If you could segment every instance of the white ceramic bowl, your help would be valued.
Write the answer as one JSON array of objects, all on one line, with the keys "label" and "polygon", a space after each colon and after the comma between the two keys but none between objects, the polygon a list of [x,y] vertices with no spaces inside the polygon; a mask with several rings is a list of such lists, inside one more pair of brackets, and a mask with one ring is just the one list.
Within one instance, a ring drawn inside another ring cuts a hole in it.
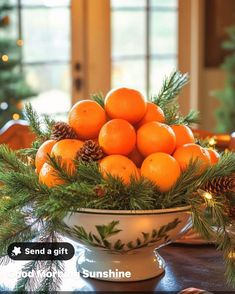
[{"label": "white ceramic bowl", "polygon": [[145,280],[160,275],[164,270],[165,265],[164,261],[155,250],[170,243],[178,238],[188,230],[191,226],[191,215],[189,206],[158,210],[128,211],[86,209],[73,213],[64,219],[65,224],[70,228],[70,238],[77,242],[84,248],[83,252],[79,255],[77,264],[79,271],[86,277],[90,277],[103,280],[118,281],[134,281]]}]

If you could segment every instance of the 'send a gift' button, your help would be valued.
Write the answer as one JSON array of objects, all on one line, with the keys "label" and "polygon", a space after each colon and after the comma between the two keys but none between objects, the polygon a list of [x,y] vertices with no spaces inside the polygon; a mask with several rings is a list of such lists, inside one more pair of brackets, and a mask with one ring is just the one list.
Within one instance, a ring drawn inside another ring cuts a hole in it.
[{"label": "'send a gift' button", "polygon": [[17,243],[12,243],[8,248],[8,255],[11,259],[16,260],[67,260],[71,259],[74,255],[75,254],[75,250],[73,246],[69,243],[64,242],[56,243],[51,243],[29,242],[15,242]]}]

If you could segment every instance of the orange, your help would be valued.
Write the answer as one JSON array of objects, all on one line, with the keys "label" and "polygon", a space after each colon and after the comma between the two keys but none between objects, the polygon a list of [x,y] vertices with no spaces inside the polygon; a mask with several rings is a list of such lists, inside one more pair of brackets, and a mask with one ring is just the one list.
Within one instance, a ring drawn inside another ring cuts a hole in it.
[{"label": "orange", "polygon": [[164,152],[170,154],[174,151],[175,147],[176,140],[175,135],[172,129],[167,125],[162,123],[156,122],[150,122],[148,123],[143,125],[138,129],[137,134],[137,145],[138,149],[141,153],[145,157],[153,153],[160,152]]},{"label": "orange", "polygon": [[106,115],[104,110],[97,102],[89,100],[85,100],[78,102],[74,105],[69,113],[68,121],[70,126],[75,130],[77,134],[80,139],[92,139],[97,137],[102,126],[105,124],[106,120]]},{"label": "orange", "polygon": [[126,121],[122,119],[113,119],[106,123],[101,129],[99,135],[99,144],[102,148],[105,153],[109,155],[114,154],[127,155],[134,149],[136,141],[136,135],[134,127],[129,123]]},{"label": "orange", "polygon": [[118,118],[126,120],[131,123],[134,124],[141,120],[145,114],[147,105],[143,95],[138,91],[133,89],[127,88],[118,88],[112,90],[106,95],[105,102],[105,109],[107,113],[110,118]]},{"label": "orange", "polygon": [[178,162],[180,166],[183,171],[187,168],[190,162],[195,160],[198,159],[201,165],[201,171],[202,171],[208,167],[209,167],[211,163],[210,158],[209,152],[207,150],[196,144],[190,143],[191,144],[187,144],[183,145],[177,149],[176,150],[173,155],[173,156]]},{"label": "orange", "polygon": [[61,185],[65,183],[61,178],[59,178],[58,174],[54,168],[50,165],[48,163],[44,163],[40,171],[39,175],[39,179],[40,183],[42,183],[48,186],[49,187],[53,187],[59,185]]},{"label": "orange", "polygon": [[176,138],[176,148],[177,148],[185,144],[192,143],[196,142],[195,141],[193,133],[190,128],[184,125],[171,125],[171,127],[173,130],[175,134]]},{"label": "orange", "polygon": [[181,173],[180,167],[177,161],[170,155],[165,153],[159,152],[158,153],[154,153],[148,156],[144,161],[141,167],[141,175],[147,178],[156,184],[162,192],[168,191],[175,184]]},{"label": "orange", "polygon": [[163,110],[158,106],[155,104],[151,102],[147,102],[147,109],[144,116],[141,120],[137,125],[139,127],[146,123],[153,121],[161,122],[161,123],[165,122],[165,118]]},{"label": "orange", "polygon": [[73,171],[75,167],[74,164],[73,160],[75,160],[79,151],[83,144],[83,142],[79,140],[71,139],[65,139],[56,143],[52,149],[51,154],[52,155],[58,157],[59,157],[62,159],[62,163],[66,165],[66,167],[72,171]]},{"label": "orange", "polygon": [[136,165],[137,167],[141,167],[141,165],[144,159],[143,155],[138,151],[137,147],[135,147],[132,152],[128,155],[128,158],[132,160]]},{"label": "orange", "polygon": [[136,166],[131,160],[124,156],[120,155],[109,155],[101,160],[100,165],[100,169],[104,177],[107,177],[107,173],[115,177],[118,177],[122,179],[125,184],[129,184],[131,176],[135,177],[139,177],[139,172]]},{"label": "orange", "polygon": [[216,150],[207,148],[206,150],[209,152],[211,163],[213,165],[215,164],[219,161],[220,155]]},{"label": "orange", "polygon": [[36,154],[35,160],[36,172],[39,173],[43,165],[47,160],[48,158],[48,154],[50,154],[53,147],[56,143],[56,141],[54,140],[47,140],[40,146]]}]

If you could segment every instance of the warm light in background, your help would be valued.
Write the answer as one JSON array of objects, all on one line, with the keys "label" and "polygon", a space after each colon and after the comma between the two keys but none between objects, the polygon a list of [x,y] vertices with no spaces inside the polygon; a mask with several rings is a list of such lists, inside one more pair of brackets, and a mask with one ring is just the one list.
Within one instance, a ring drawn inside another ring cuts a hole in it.
[{"label": "warm light in background", "polygon": [[228,255],[229,258],[231,259],[235,259],[235,252],[233,251],[231,251]]},{"label": "warm light in background", "polygon": [[20,116],[18,113],[14,113],[12,117],[14,121],[15,120],[19,120]]},{"label": "warm light in background", "polygon": [[3,62],[7,62],[9,59],[8,55],[2,55],[2,60]]},{"label": "warm light in background", "polygon": [[17,41],[17,45],[20,47],[22,47],[24,43],[22,39],[18,39]]}]

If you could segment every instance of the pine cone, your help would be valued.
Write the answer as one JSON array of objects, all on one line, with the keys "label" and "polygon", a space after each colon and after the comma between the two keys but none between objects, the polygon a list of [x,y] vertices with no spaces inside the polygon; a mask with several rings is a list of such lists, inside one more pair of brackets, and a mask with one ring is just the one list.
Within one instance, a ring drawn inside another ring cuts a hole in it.
[{"label": "pine cone", "polygon": [[103,150],[102,149],[95,141],[91,140],[87,140],[83,145],[79,151],[78,154],[78,159],[86,162],[95,161],[97,161],[103,158],[104,156]]},{"label": "pine cone", "polygon": [[207,182],[203,188],[203,190],[216,194],[216,193],[220,193],[235,192],[235,177],[233,176],[227,176],[225,177],[221,177],[215,178],[208,182]]},{"label": "pine cone", "polygon": [[59,141],[65,139],[78,139],[78,137],[76,133],[67,123],[63,122],[56,122],[53,127],[52,129],[52,133],[51,138],[53,140]]}]

